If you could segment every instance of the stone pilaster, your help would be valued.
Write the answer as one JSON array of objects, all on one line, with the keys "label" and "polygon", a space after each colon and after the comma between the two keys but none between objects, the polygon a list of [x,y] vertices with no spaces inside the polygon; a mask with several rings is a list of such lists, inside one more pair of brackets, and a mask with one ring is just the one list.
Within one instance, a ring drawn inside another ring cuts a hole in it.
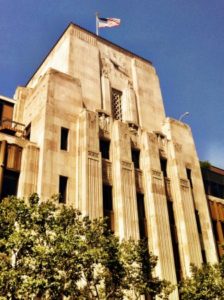
[{"label": "stone pilaster", "polygon": [[37,184],[38,168],[39,154],[39,150],[36,146],[32,145],[27,145],[27,146],[23,148],[22,156],[21,169],[18,188],[18,197],[27,197],[31,195],[33,193],[37,192]]},{"label": "stone pilaster", "polygon": [[115,224],[115,231],[121,239],[126,237],[126,239],[130,238],[139,239],[138,221],[137,208],[136,196],[135,179],[134,168],[133,164],[131,160],[131,149],[129,132],[127,124],[117,121],[113,122],[112,143],[112,151],[113,155],[112,160],[113,164],[112,168],[113,176],[113,196],[114,202]]},{"label": "stone pilaster", "polygon": [[[143,147],[142,154],[143,176],[145,184],[145,208],[149,235],[149,248],[158,258],[158,263],[156,269],[156,273],[160,278],[164,278],[175,284],[176,282],[175,268],[171,238],[166,196],[165,191],[163,175],[161,171],[159,157],[159,151],[156,137],[153,133],[142,132],[142,141]],[[176,291],[171,295],[172,299],[179,299]]]},{"label": "stone pilaster", "polygon": [[105,74],[104,73],[101,77],[102,94],[103,104],[103,109],[109,113],[110,114],[112,114],[111,95],[111,88],[109,79],[107,75]]},{"label": "stone pilaster", "polygon": [[190,264],[192,263],[200,267],[202,259],[200,243],[195,216],[194,204],[191,192],[190,184],[186,176],[185,166],[182,160],[181,155],[182,146],[180,144],[169,141],[168,145],[168,149],[170,165],[170,172],[171,186],[174,204],[174,208],[176,220],[177,231],[178,239],[180,247],[179,248],[181,260],[182,270],[184,276],[190,276]]},{"label": "stone pilaster", "polygon": [[77,158],[77,167],[78,165],[77,174],[77,206],[81,211],[84,215],[88,215],[92,218],[96,218],[103,215],[102,194],[102,164],[101,155],[99,151],[99,130],[98,117],[97,113],[91,112],[85,110],[80,114],[78,123]]}]

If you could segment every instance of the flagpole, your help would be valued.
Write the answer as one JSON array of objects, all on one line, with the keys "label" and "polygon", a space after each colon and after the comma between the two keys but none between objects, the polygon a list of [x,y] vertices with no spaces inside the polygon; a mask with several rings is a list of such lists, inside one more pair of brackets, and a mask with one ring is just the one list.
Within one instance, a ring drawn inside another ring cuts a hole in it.
[{"label": "flagpole", "polygon": [[96,34],[98,37],[99,33],[99,29],[98,25],[100,25],[98,23],[99,19],[98,21],[99,14],[100,13],[96,12]]}]

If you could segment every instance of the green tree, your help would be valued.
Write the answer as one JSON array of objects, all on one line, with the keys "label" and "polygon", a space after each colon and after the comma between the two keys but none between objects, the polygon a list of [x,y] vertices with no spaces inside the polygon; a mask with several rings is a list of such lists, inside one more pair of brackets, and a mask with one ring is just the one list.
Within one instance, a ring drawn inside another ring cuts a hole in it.
[{"label": "green tree", "polygon": [[183,280],[180,285],[180,289],[181,299],[186,300],[224,300],[224,259],[222,259],[220,263],[215,265],[207,264],[203,265],[200,269],[195,266],[191,265],[192,276]]},{"label": "green tree", "polygon": [[127,241],[119,242],[118,238],[108,229],[105,220],[101,219],[91,221],[88,217],[82,217],[79,211],[63,205],[59,205],[56,197],[42,203],[35,193],[26,201],[13,197],[5,198],[0,205],[0,299],[34,299],[38,298],[45,299],[61,299],[62,295],[72,299],[82,300],[87,299],[123,299],[124,294],[129,295],[132,289],[131,299],[139,299],[140,295],[145,294],[154,296],[159,295],[165,299],[172,288],[170,284],[153,276],[153,271],[156,265],[156,257],[149,253],[146,244],[142,242]]}]

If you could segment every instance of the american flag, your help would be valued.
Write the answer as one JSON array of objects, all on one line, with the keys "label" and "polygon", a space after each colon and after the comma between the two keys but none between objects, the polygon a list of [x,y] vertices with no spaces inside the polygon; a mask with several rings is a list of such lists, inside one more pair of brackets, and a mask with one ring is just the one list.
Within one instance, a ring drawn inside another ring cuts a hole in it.
[{"label": "american flag", "polygon": [[116,18],[102,18],[98,17],[98,27],[101,28],[106,27],[110,27],[119,26],[121,22],[121,20]]}]

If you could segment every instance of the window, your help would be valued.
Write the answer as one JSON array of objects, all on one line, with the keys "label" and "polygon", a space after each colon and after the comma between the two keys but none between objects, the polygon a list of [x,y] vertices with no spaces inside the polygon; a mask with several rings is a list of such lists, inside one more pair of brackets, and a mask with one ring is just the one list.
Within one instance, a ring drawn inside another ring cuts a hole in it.
[{"label": "window", "polygon": [[2,199],[10,195],[17,195],[17,191],[19,176],[19,174],[20,173],[9,170],[5,170],[4,173],[3,178],[2,193],[1,197]]},{"label": "window", "polygon": [[59,203],[66,203],[67,193],[67,185],[68,177],[63,176],[59,176]]},{"label": "window", "polygon": [[147,230],[147,224],[145,214],[144,199],[144,195],[140,193],[137,193],[137,207],[138,211],[139,229],[140,239],[146,238],[148,237]]},{"label": "window", "polygon": [[181,264],[180,259],[179,249],[178,244],[178,240],[176,226],[174,214],[173,203],[174,202],[168,201],[167,202],[168,213],[170,226],[172,245],[173,246],[174,260],[175,266],[177,278],[178,283],[181,280],[182,276]]},{"label": "window", "polygon": [[191,173],[191,169],[186,168],[188,169],[186,169],[187,177],[190,183],[190,187],[193,188],[192,178]]},{"label": "window", "polygon": [[107,159],[111,158],[110,157],[110,141],[102,139],[100,141],[100,151],[102,155],[102,158]]},{"label": "window", "polygon": [[167,177],[167,160],[164,158],[160,158],[160,162],[162,173],[163,171],[163,176],[166,177]]},{"label": "window", "polygon": [[61,131],[61,142],[60,149],[63,150],[68,150],[68,134],[69,130],[67,128],[63,128],[62,126]]},{"label": "window", "polygon": [[122,120],[122,106],[121,104],[122,92],[115,89],[112,89],[112,114],[114,119],[118,120]]},{"label": "window", "polygon": [[31,123],[30,123],[26,126],[25,131],[25,137],[29,140],[30,140],[31,130]]},{"label": "window", "polygon": [[131,151],[132,159],[133,164],[134,162],[134,167],[138,169],[139,169],[140,163],[139,165],[140,155],[140,150],[136,149],[132,149]]},{"label": "window", "polygon": [[198,232],[200,234],[202,234],[202,232],[200,220],[199,214],[198,210],[195,210],[195,214],[197,226]]},{"label": "window", "polygon": [[108,185],[103,185],[103,211],[104,217],[105,217],[109,218],[107,220],[108,228],[110,228],[113,233],[114,231],[114,221],[113,204],[112,191],[112,187]]}]

